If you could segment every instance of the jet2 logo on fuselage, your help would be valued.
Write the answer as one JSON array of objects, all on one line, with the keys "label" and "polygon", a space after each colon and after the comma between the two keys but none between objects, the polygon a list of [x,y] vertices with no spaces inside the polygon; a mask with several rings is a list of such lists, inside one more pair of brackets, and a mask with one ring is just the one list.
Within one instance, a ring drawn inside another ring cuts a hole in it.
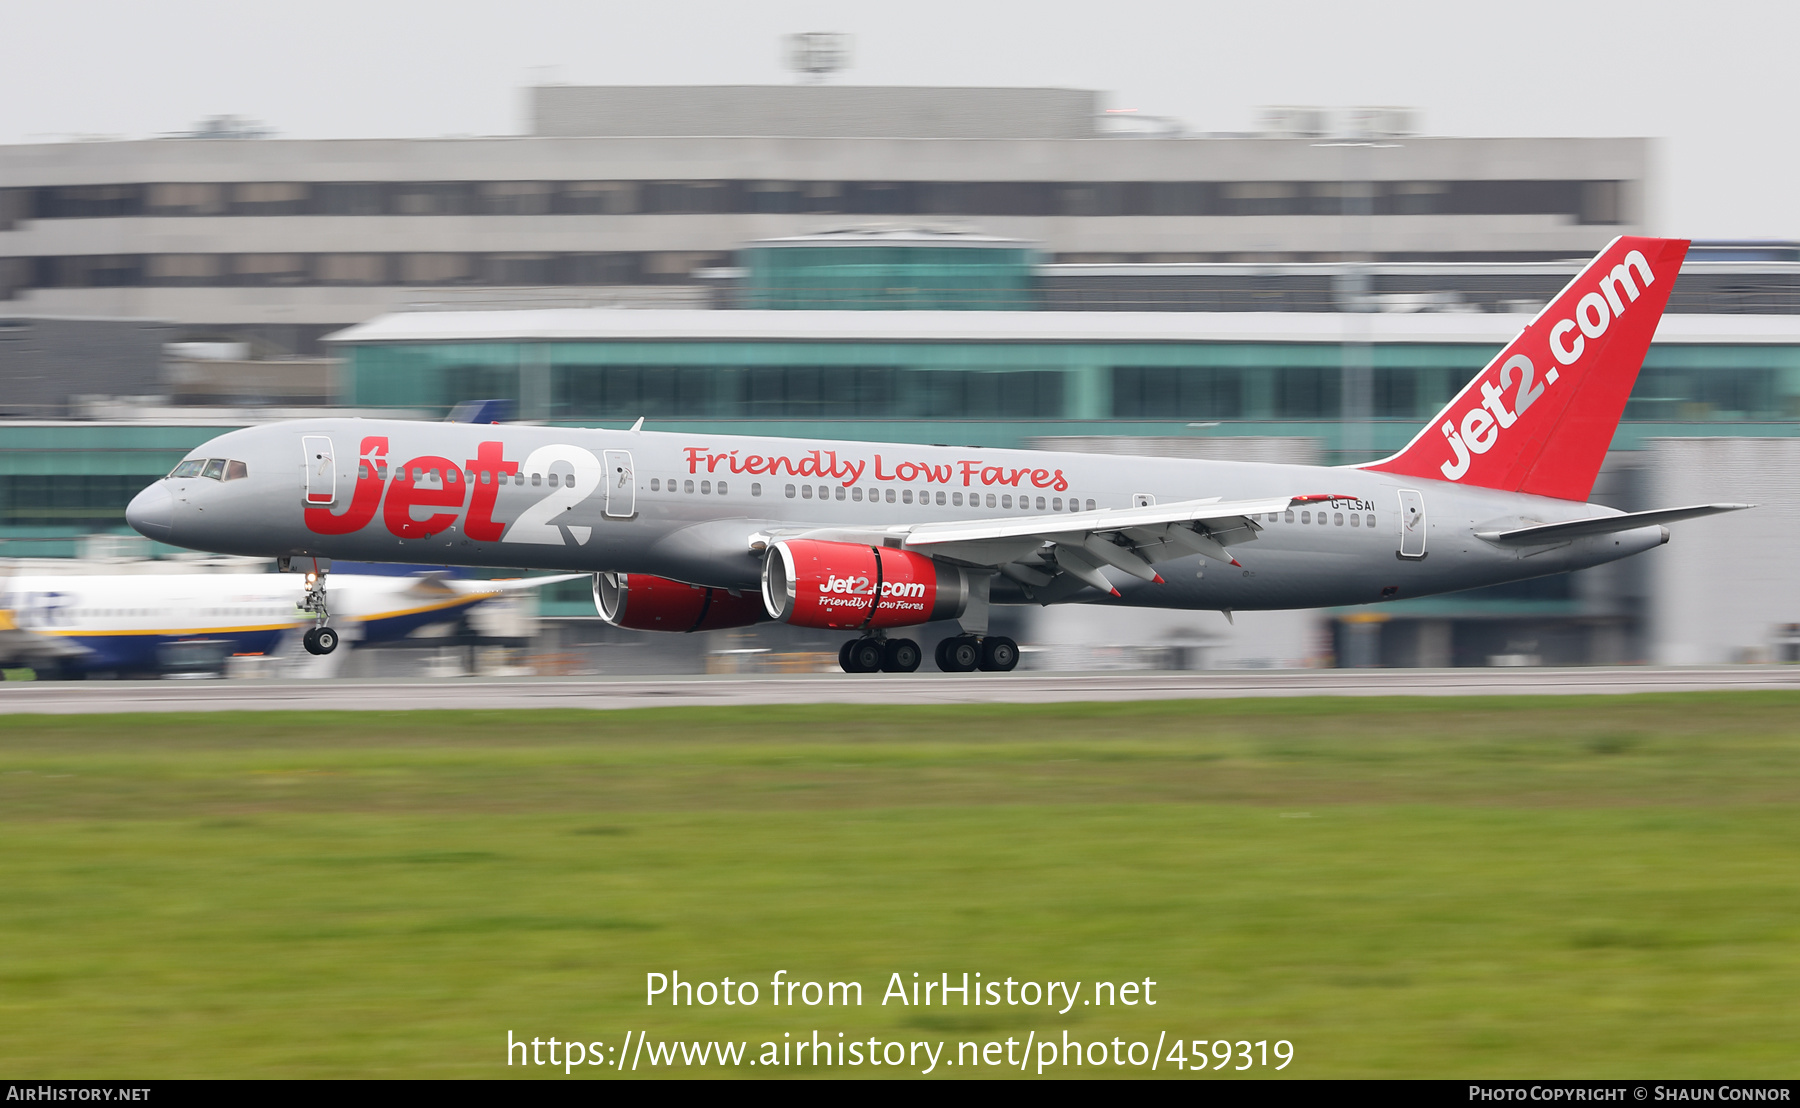
[{"label": "jet2 logo on fuselage", "polygon": [[[550,482],[532,503],[523,507],[510,526],[493,518],[502,485],[525,488],[520,463],[503,458],[504,444],[494,441],[479,443],[476,456],[460,467],[446,457],[423,455],[391,468],[388,464],[389,440],[384,436],[370,436],[362,440],[351,503],[339,514],[326,507],[306,507],[304,514],[305,527],[315,534],[338,535],[359,532],[380,513],[387,530],[399,539],[430,539],[461,522],[464,535],[476,541],[584,545],[591,539],[591,527],[561,524],[558,518],[600,488],[603,466],[591,451],[561,443],[534,450],[523,468],[547,470]],[[568,472],[559,476],[550,466],[561,462]],[[420,508],[435,509],[421,519],[415,512]]]}]

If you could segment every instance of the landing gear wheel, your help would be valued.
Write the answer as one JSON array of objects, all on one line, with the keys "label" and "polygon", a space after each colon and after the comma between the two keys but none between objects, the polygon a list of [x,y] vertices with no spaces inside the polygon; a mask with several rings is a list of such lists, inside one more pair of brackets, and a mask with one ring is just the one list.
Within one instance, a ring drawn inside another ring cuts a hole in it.
[{"label": "landing gear wheel", "polygon": [[870,637],[851,641],[844,654],[845,670],[852,673],[871,673],[879,671],[883,667],[884,657],[883,643]]},{"label": "landing gear wheel", "polygon": [[1015,668],[1019,660],[1019,650],[1015,641],[1005,636],[992,636],[981,639],[979,669],[989,672],[1009,672]]},{"label": "landing gear wheel", "polygon": [[850,652],[857,640],[846,640],[840,647],[838,654],[838,662],[841,670],[846,673],[856,672],[852,667],[852,663],[850,659]]},{"label": "landing gear wheel", "polygon": [[922,660],[922,650],[915,641],[908,639],[892,639],[885,644],[881,669],[885,672],[898,673],[909,673],[917,670]]},{"label": "landing gear wheel", "polygon": [[303,644],[308,652],[315,655],[328,655],[335,650],[339,642],[338,632],[329,627],[315,627],[307,631],[303,637]]},{"label": "landing gear wheel", "polygon": [[975,636],[963,635],[941,640],[936,650],[937,667],[943,672],[971,672],[977,668],[982,658],[980,642]]}]

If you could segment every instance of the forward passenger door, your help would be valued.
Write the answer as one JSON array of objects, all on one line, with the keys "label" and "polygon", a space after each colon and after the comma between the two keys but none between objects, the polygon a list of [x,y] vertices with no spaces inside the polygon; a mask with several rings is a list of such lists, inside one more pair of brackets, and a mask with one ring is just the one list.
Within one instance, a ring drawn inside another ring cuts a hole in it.
[{"label": "forward passenger door", "polygon": [[304,500],[307,505],[329,505],[335,502],[335,484],[336,472],[331,439],[326,436],[302,436],[302,441],[305,476]]}]

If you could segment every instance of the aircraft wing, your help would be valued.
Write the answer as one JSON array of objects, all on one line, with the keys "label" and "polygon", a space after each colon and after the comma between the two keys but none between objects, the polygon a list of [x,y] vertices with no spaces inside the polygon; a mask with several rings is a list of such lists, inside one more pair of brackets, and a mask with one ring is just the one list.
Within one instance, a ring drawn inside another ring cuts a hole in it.
[{"label": "aircraft wing", "polygon": [[1477,537],[1501,545],[1537,545],[1566,542],[1576,538],[1607,534],[1749,508],[1754,505],[1738,503],[1719,503],[1630,513],[1555,523],[1534,525],[1504,530],[1476,531]]},{"label": "aircraft wing", "polygon": [[990,567],[1023,584],[1042,588],[1064,574],[1114,595],[1118,593],[1099,570],[1107,565],[1146,581],[1162,581],[1153,564],[1198,555],[1235,566],[1240,564],[1226,548],[1255,539],[1262,528],[1251,516],[1286,510],[1294,504],[1333,499],[1329,494],[1227,501],[1213,498],[1121,509],[902,525],[889,528],[819,529],[792,536],[885,544],[897,539],[908,549],[966,564]]}]

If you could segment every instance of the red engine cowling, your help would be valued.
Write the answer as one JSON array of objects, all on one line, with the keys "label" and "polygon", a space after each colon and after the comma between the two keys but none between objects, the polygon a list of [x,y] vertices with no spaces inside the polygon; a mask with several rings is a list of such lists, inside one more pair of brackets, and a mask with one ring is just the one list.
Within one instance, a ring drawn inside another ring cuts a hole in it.
[{"label": "red engine cowling", "polygon": [[967,572],[913,552],[853,543],[800,539],[774,543],[768,554],[763,572],[763,599],[769,615],[776,620],[807,627],[852,630],[908,626],[955,618],[965,611],[970,593]]},{"label": "red engine cowling", "polygon": [[769,619],[760,599],[752,593],[735,596],[725,589],[690,585],[651,575],[595,573],[593,591],[597,612],[610,624],[624,628],[682,633],[747,626]]}]

